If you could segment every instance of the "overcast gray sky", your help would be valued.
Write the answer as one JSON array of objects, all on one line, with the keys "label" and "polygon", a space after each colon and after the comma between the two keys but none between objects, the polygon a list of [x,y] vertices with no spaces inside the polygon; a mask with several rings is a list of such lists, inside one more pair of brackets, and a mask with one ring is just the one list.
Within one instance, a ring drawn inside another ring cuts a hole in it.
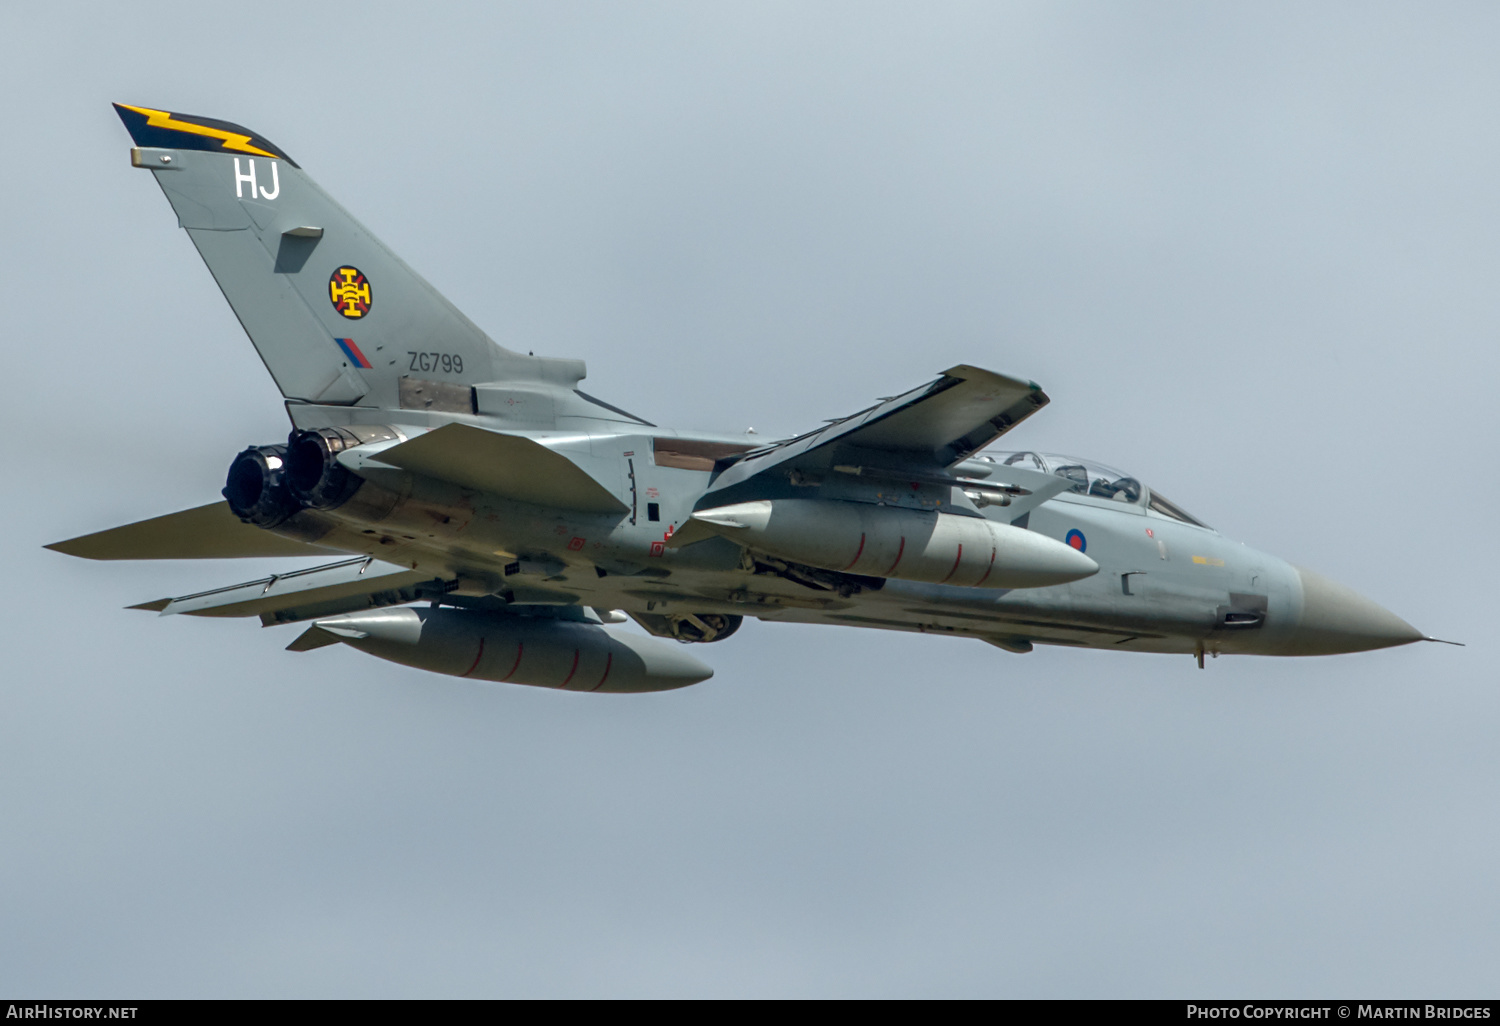
[{"label": "overcast gray sky", "polygon": [[[298,4],[8,4],[0,9],[0,85],[11,102],[0,146],[6,581],[0,600],[0,993],[85,996],[800,995],[835,996],[1492,996],[1500,989],[1500,699],[1496,686],[1500,208],[1500,8],[1490,3]],[[93,564],[41,550],[43,543],[215,499],[232,454],[286,433],[278,394],[150,177],[131,169],[112,99],[236,121],[270,137],[503,345],[588,360],[588,391],[669,426],[788,433],[855,410],[963,360],[1042,382],[1054,403],[1012,436],[1016,444],[1093,456],[1141,476],[1226,534],[1347,583],[1431,633],[1468,642],[1315,660],[1218,659],[1045,650],[1017,657],[974,641],[756,623],[701,653],[718,671],[710,683],[661,696],[582,696],[442,679],[338,649],[285,654],[293,629],[125,612],[125,604],[248,579],[281,563]]]}]

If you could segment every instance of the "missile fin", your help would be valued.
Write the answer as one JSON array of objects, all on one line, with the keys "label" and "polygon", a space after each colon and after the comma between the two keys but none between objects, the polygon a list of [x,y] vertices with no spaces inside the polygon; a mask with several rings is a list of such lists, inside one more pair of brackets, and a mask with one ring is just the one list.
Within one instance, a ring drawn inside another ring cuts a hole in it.
[{"label": "missile fin", "polygon": [[287,646],[286,651],[303,652],[339,643],[343,639],[333,632],[314,625],[306,630]]}]

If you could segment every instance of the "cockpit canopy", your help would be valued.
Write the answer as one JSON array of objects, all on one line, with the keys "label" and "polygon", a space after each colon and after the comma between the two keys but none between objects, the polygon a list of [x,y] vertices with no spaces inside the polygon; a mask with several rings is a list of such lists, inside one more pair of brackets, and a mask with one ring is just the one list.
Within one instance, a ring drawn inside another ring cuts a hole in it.
[{"label": "cockpit canopy", "polygon": [[1073,482],[1067,492],[1134,505],[1141,505],[1168,517],[1199,526],[1208,526],[1153,490],[1145,488],[1138,479],[1097,461],[1081,459],[1065,455],[1018,451],[990,453],[983,457],[1002,464],[1063,477]]}]

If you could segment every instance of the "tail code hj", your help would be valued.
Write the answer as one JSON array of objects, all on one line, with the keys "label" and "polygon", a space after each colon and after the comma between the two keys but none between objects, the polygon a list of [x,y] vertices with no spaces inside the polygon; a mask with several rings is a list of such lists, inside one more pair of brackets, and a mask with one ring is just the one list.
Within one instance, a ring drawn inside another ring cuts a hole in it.
[{"label": "tail code hj", "polygon": [[279,177],[276,160],[270,161],[272,182],[272,189],[268,192],[263,186],[258,188],[255,162],[254,158],[246,158],[249,173],[241,172],[241,157],[234,157],[236,199],[245,198],[242,193],[242,187],[248,183],[250,200],[258,197],[273,201],[279,194]]}]

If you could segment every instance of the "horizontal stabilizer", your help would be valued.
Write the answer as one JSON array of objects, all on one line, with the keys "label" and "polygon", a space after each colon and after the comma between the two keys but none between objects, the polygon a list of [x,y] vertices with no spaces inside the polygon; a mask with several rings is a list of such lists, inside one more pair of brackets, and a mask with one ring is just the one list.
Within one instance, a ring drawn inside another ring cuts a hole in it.
[{"label": "horizontal stabilizer", "polygon": [[380,452],[375,458],[380,462],[462,486],[534,504],[605,514],[619,514],[629,509],[622,501],[566,456],[525,437],[502,434],[463,424],[450,424]]},{"label": "horizontal stabilizer", "polygon": [[442,584],[429,574],[375,561],[367,557],[356,558],[158,602],[145,603],[131,608],[154,609],[165,615],[183,614],[200,616],[237,617],[259,616],[265,625],[295,622],[316,617],[413,602],[433,594],[442,594]]},{"label": "horizontal stabilizer", "polygon": [[202,559],[309,556],[326,555],[330,550],[281,537],[263,529],[241,522],[231,511],[226,503],[222,501],[47,545],[48,549],[77,557],[100,560],[176,559]]}]

